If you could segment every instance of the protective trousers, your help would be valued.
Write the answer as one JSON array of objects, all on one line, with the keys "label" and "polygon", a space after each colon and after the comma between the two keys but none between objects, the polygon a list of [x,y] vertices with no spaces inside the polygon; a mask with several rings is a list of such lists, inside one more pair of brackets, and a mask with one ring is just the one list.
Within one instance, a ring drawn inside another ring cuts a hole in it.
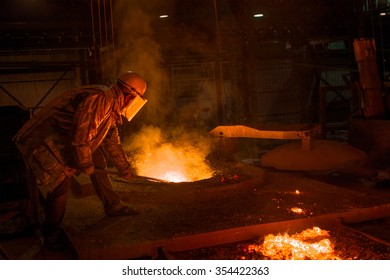
[{"label": "protective trousers", "polygon": [[[92,156],[94,167],[94,173],[90,175],[91,182],[95,189],[96,193],[102,202],[103,204],[104,210],[107,214],[111,210],[117,208],[121,201],[119,196],[113,189],[111,181],[108,174],[107,165],[103,152],[99,149],[94,152]],[[54,228],[60,226],[65,214],[68,193],[72,183],[72,177],[67,177],[55,190],[47,194],[45,202],[45,227]]]}]

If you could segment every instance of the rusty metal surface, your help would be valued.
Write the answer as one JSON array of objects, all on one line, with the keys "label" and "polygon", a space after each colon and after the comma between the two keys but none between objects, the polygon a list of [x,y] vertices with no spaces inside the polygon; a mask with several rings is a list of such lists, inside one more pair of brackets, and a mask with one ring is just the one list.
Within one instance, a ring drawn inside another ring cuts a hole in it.
[{"label": "rusty metal surface", "polygon": [[372,38],[362,38],[360,39],[356,39],[353,43],[355,55],[356,60],[358,65],[360,81],[360,85],[363,90],[363,100],[364,104],[363,108],[364,118],[381,117],[385,117],[385,110],[383,102],[382,93],[381,83],[380,78],[378,71],[376,49],[375,40]]}]

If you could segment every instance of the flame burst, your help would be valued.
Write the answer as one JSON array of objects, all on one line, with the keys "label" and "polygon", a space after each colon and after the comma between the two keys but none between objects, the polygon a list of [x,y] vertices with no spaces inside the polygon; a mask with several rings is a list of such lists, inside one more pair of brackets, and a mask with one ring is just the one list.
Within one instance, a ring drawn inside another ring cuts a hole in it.
[{"label": "flame burst", "polygon": [[156,178],[172,182],[187,182],[200,180],[209,178],[213,176],[214,172],[207,162],[206,158],[211,148],[206,141],[198,137],[190,136],[188,132],[185,137],[177,137],[173,140],[169,142],[162,134],[160,129],[152,127],[146,127],[137,135],[133,137],[131,144],[125,145],[125,149],[131,153],[133,167],[138,175]]},{"label": "flame burst", "polygon": [[304,230],[303,232],[289,236],[287,233],[275,235],[270,234],[266,236],[262,245],[256,245],[252,244],[248,246],[248,252],[253,252],[251,253],[259,252],[263,255],[273,260],[332,260],[339,259],[334,253],[333,246],[329,238],[329,232],[318,227],[312,227],[314,228]]}]

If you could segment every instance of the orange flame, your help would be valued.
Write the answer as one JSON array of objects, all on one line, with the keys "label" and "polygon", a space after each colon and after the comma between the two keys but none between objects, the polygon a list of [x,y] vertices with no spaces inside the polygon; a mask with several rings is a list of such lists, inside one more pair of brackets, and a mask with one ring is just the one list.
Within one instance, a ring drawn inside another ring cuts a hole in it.
[{"label": "orange flame", "polygon": [[155,148],[148,153],[140,153],[134,156],[135,169],[137,170],[137,174],[141,175],[165,180],[172,182],[195,181],[212,177],[213,172],[197,149],[188,147],[176,147],[168,143]]},{"label": "orange flame", "polygon": [[332,242],[328,239],[329,235],[328,231],[320,229],[319,227],[312,227],[314,228],[304,230],[303,232],[289,236],[287,233],[275,235],[270,234],[266,236],[262,245],[258,245],[252,244],[248,246],[248,252],[260,252],[261,254],[274,260],[319,260],[340,259],[334,253]]}]

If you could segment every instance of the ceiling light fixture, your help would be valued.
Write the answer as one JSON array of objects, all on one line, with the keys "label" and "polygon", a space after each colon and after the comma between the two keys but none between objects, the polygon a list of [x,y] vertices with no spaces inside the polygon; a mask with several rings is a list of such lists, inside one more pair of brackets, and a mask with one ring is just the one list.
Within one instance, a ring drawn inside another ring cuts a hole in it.
[{"label": "ceiling light fixture", "polygon": [[253,17],[258,18],[262,17],[265,15],[261,13],[257,13],[259,14],[254,14]]}]

